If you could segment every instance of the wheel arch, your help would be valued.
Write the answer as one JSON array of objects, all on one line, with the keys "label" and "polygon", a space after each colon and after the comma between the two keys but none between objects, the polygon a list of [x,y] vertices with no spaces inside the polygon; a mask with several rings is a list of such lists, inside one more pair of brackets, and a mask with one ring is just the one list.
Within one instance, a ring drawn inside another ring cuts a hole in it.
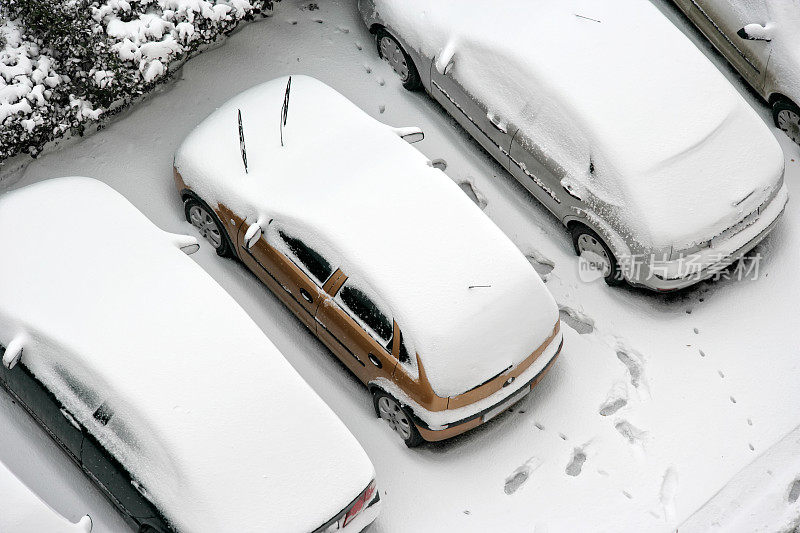
[{"label": "wheel arch", "polygon": [[775,93],[770,94],[767,100],[770,106],[774,106],[777,102],[782,101],[787,101],[797,106],[797,103],[789,97],[783,94],[778,92],[773,92]]}]

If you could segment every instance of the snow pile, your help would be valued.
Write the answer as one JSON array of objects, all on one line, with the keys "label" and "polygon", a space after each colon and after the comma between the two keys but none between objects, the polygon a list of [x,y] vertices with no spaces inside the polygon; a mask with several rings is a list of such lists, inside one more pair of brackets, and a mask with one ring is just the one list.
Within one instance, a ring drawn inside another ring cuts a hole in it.
[{"label": "snow pile", "polygon": [[4,464],[0,462],[0,518],[0,531],[8,532],[43,531],[55,533],[89,533],[92,529],[92,521],[88,515],[84,516],[78,523],[71,523],[52,509],[45,503],[12,473]]},{"label": "snow pile", "polygon": [[[46,385],[81,425],[121,462],[147,497],[160,508],[176,530],[196,532],[256,531],[313,531],[351,503],[375,477],[372,464],[354,437],[297,373],[239,305],[192,260],[176,247],[183,240],[160,230],[112,188],[89,178],[60,178],[14,191],[0,197],[0,247],[14,251],[15,260],[0,262],[0,344],[7,346],[16,338],[26,339],[21,363]],[[102,408],[103,421],[94,415]]]},{"label": "snow pile", "polygon": [[[176,153],[175,163],[186,184],[212,205],[223,204],[251,222],[270,220],[310,243],[370,295],[376,293],[386,302],[386,314],[397,321],[411,354],[418,353],[434,391],[445,398],[465,392],[528,358],[551,334],[558,319],[557,306],[538,275],[520,251],[446,175],[430,166],[426,157],[399,137],[392,128],[378,122],[333,89],[313,78],[293,75],[287,126],[283,129],[284,147],[275,119],[284,100],[286,77],[251,88],[225,103],[190,134]],[[237,111],[241,110],[250,173],[245,174],[240,152]]]},{"label": "snow pile", "polygon": [[711,238],[753,211],[776,191],[783,169],[782,152],[768,129],[713,65],[651,3],[638,0],[573,0],[557,2],[502,0],[486,10],[480,1],[376,0],[376,11],[385,22],[424,57],[434,58],[433,75],[450,75],[470,94],[488,106],[488,114],[511,130],[521,130],[514,140],[550,158],[563,184],[575,190],[598,217],[609,222],[614,230],[647,248],[685,248]]}]

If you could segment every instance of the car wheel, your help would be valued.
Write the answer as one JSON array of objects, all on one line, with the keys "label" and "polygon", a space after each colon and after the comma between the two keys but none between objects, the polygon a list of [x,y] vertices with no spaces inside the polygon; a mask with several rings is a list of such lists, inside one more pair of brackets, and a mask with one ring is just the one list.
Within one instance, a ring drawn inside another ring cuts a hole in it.
[{"label": "car wheel", "polygon": [[581,258],[585,254],[592,254],[592,260],[600,262],[604,279],[607,284],[611,286],[621,285],[624,281],[618,262],[608,246],[598,234],[587,226],[580,224],[576,224],[571,227],[573,243],[576,254]]},{"label": "car wheel", "polygon": [[377,48],[380,57],[386,61],[400,78],[404,88],[412,91],[422,89],[422,84],[418,71],[410,57],[395,38],[384,29],[379,29],[376,33]]},{"label": "car wheel", "polygon": [[423,440],[417,428],[408,412],[402,407],[398,401],[388,394],[382,391],[378,390],[373,395],[374,406],[378,417],[387,422],[392,429],[400,436],[408,447],[415,447],[421,444]]},{"label": "car wheel", "polygon": [[186,218],[214,248],[219,256],[226,257],[232,257],[232,246],[226,231],[225,231],[221,222],[213,210],[203,201],[198,198],[190,197],[184,204]]},{"label": "car wheel", "polygon": [[780,99],[773,104],[773,118],[777,127],[786,133],[789,138],[795,143],[800,144],[800,108],[790,100],[786,99]]}]

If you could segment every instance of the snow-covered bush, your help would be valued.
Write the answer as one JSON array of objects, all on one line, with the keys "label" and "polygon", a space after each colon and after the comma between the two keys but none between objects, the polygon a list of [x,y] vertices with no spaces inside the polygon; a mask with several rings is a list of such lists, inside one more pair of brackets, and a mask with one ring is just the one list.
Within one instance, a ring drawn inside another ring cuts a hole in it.
[{"label": "snow-covered bush", "polygon": [[63,78],[58,72],[58,64],[52,57],[42,52],[38,44],[26,38],[18,25],[11,21],[0,22],[0,160],[21,151],[36,153],[39,146],[68,129],[70,109]]},{"label": "snow-covered bush", "polygon": [[102,114],[117,110],[151,90],[168,76],[171,67],[187,58],[205,44],[232,30],[240,23],[272,8],[271,0],[2,0],[0,46],[5,45],[0,62],[0,137],[2,145],[0,160],[20,152],[37,153],[46,142],[70,130],[82,133],[86,123],[97,120]]}]

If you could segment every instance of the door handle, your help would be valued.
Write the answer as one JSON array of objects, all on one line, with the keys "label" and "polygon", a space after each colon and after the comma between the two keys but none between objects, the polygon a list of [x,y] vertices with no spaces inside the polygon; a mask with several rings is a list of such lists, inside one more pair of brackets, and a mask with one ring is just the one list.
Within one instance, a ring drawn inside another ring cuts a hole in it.
[{"label": "door handle", "polygon": [[487,118],[491,126],[495,129],[499,131],[504,134],[507,134],[508,132],[507,126],[495,115],[492,113],[487,113]]},{"label": "door handle", "polygon": [[382,363],[379,358],[377,358],[374,354],[370,353],[368,357],[371,363],[378,368],[382,368]]},{"label": "door handle", "polygon": [[305,289],[301,287],[300,292],[300,293],[303,299],[307,301],[309,303],[313,303],[313,299],[309,292]]},{"label": "door handle", "polygon": [[580,201],[582,201],[582,199],[574,188],[569,184],[563,184],[562,182],[562,188],[571,196],[576,199]]}]

